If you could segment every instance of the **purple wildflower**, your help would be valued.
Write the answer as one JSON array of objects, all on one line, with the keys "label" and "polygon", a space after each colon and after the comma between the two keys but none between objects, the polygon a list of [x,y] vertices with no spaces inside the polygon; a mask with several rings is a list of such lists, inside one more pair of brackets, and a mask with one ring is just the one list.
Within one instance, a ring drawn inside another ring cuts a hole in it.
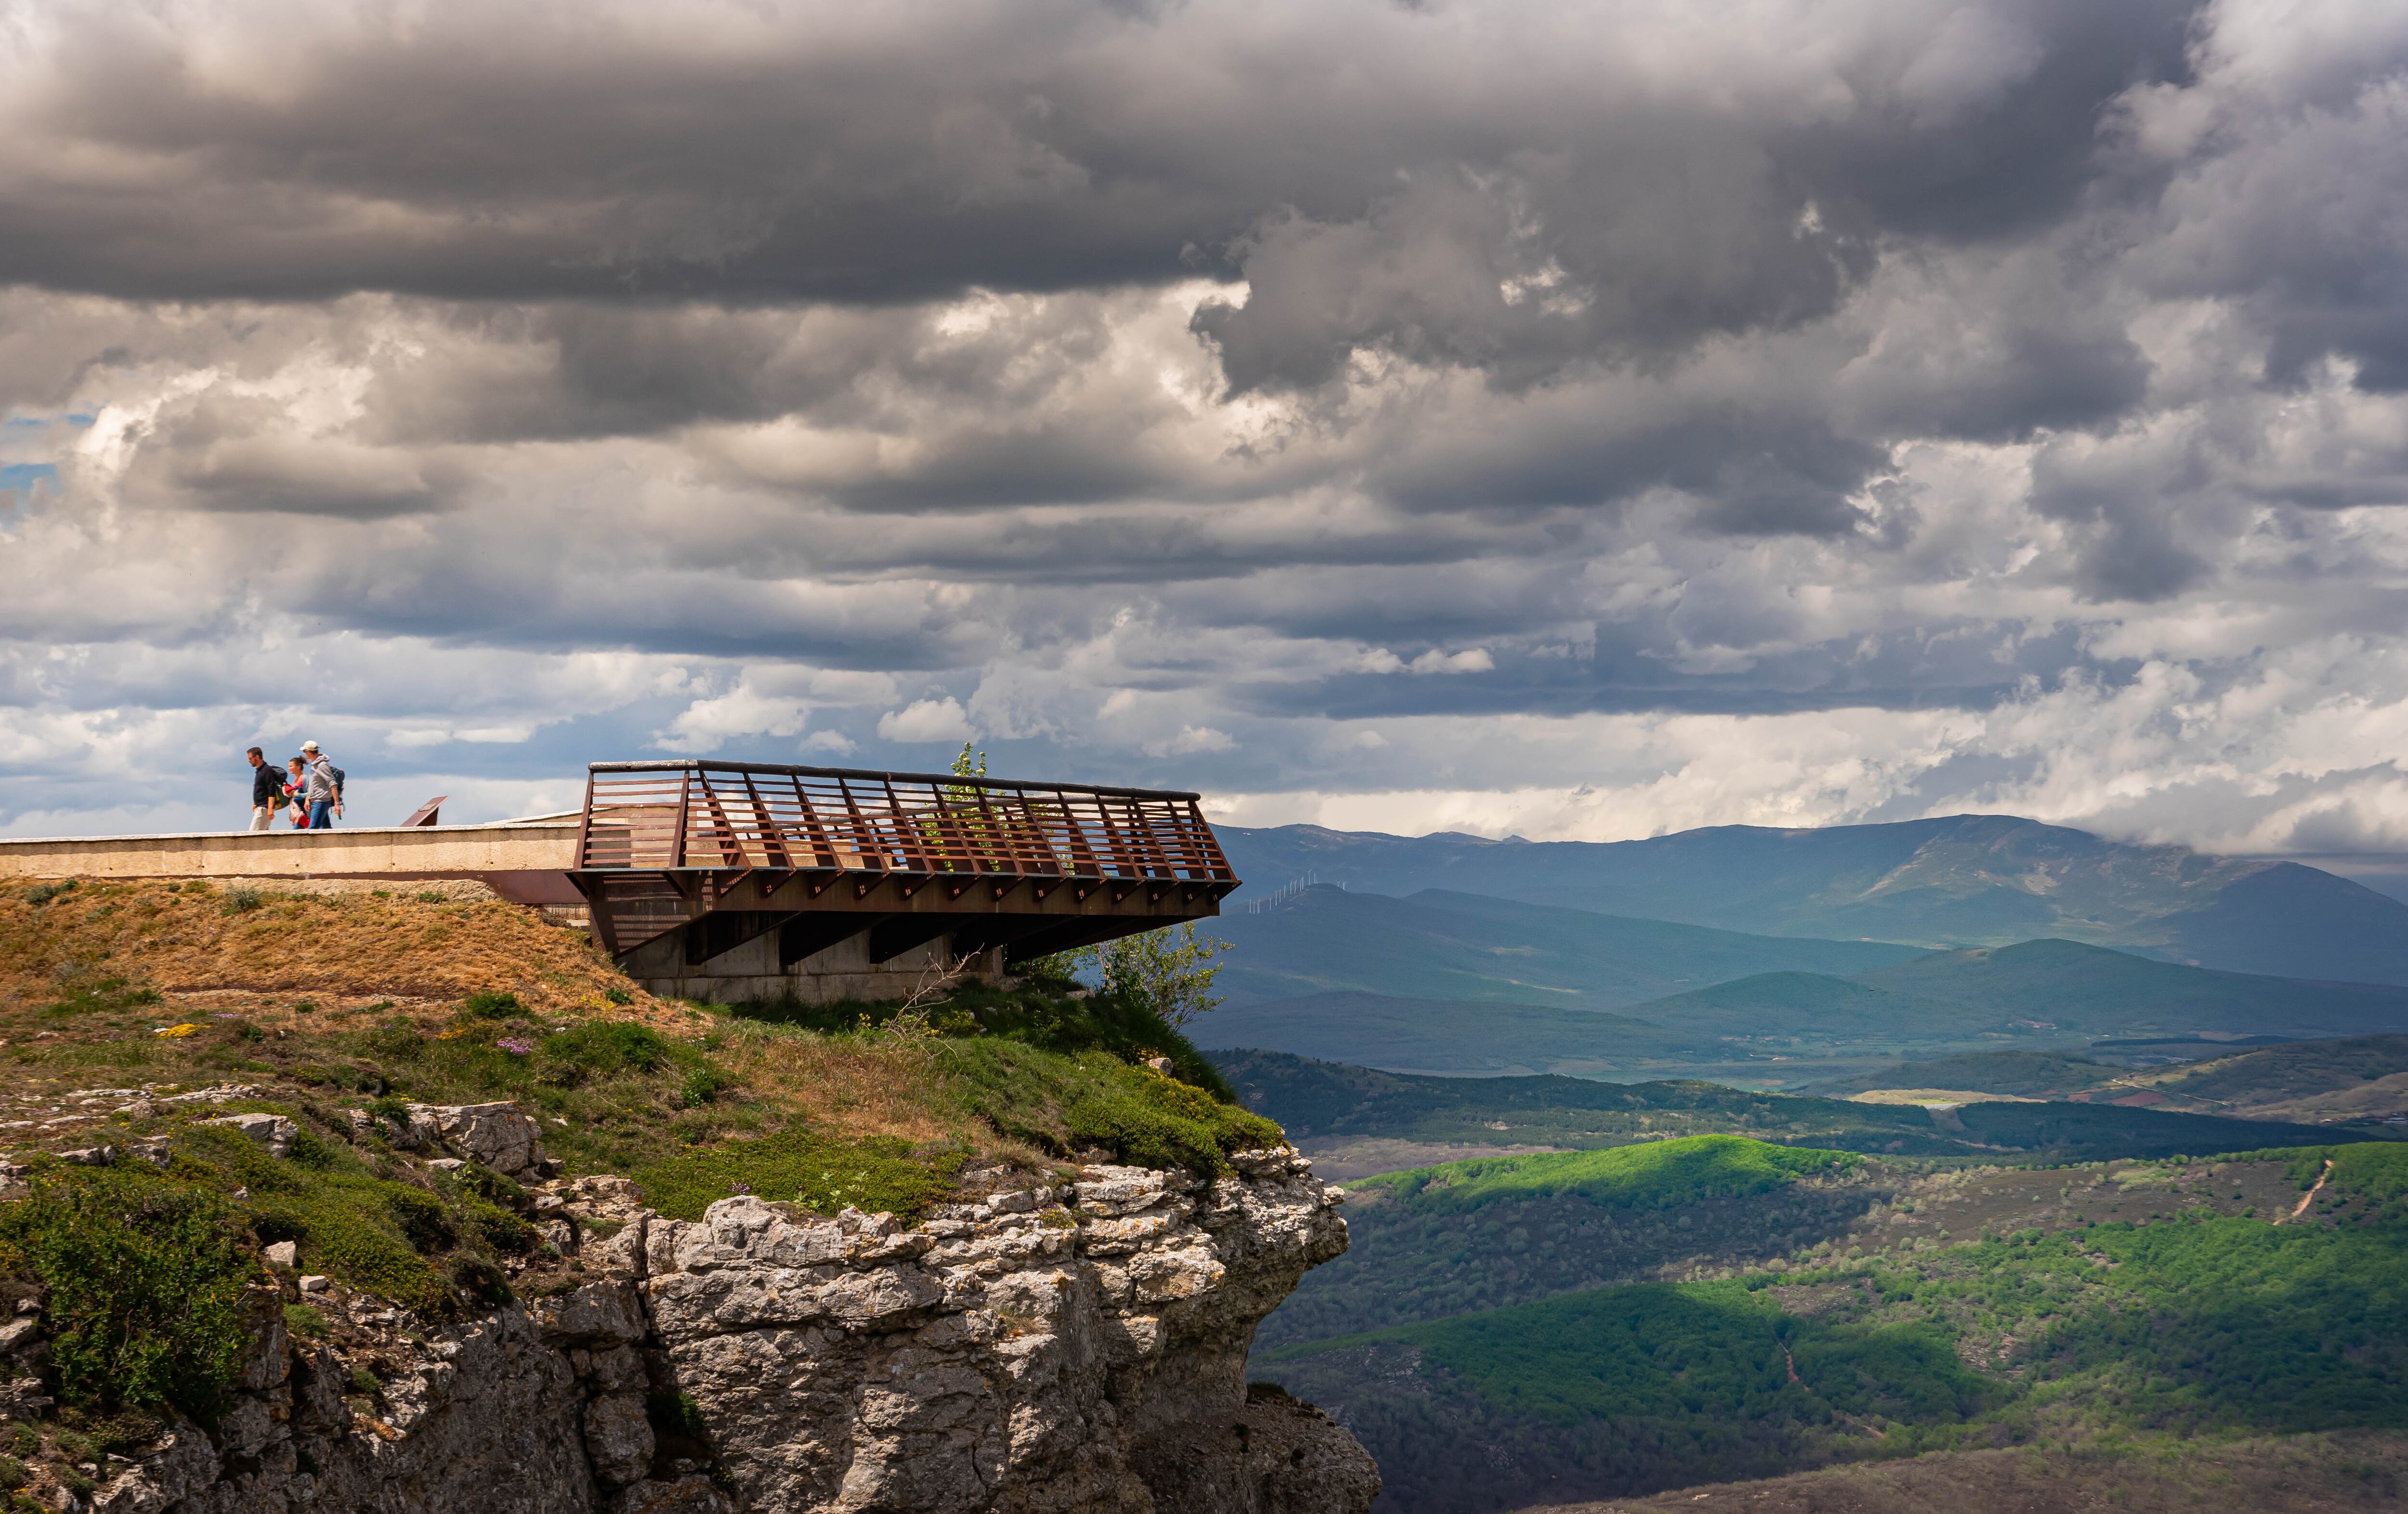
[{"label": "purple wildflower", "polygon": [[532,1053],[535,1050],[533,1043],[522,1037],[505,1037],[495,1043],[497,1048],[514,1056],[524,1056]]},{"label": "purple wildflower", "polygon": [[752,1192],[750,1185],[742,1182],[731,1182],[729,1186],[731,1193],[737,1194],[747,1194]]}]

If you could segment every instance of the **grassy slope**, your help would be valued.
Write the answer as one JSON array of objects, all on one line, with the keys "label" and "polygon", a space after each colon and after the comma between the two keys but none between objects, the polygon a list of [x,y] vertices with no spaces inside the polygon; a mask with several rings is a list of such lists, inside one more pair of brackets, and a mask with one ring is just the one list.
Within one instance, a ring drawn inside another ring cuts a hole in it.
[{"label": "grassy slope", "polygon": [[538,1011],[598,1010],[612,988],[627,997],[612,1010],[625,1018],[648,1018],[665,1007],[624,978],[579,933],[548,927],[523,907],[499,903],[428,904],[399,884],[392,894],[296,895],[166,884],[85,882],[55,895],[41,887],[0,890],[0,1013],[121,979],[178,995],[207,995],[212,1007],[228,1008],[253,998],[304,996],[316,1000],[449,1001],[483,990],[507,990]]},{"label": "grassy slope", "polygon": [[1361,1185],[1392,1194],[1401,1206],[1458,1212],[1499,1200],[1528,1200],[1571,1194],[1613,1208],[1660,1208],[1701,1199],[1757,1194],[1788,1185],[1804,1174],[1859,1167],[1863,1159],[1853,1154],[1783,1147],[1729,1136],[1703,1136],[1608,1150],[1479,1159],[1383,1175]]}]

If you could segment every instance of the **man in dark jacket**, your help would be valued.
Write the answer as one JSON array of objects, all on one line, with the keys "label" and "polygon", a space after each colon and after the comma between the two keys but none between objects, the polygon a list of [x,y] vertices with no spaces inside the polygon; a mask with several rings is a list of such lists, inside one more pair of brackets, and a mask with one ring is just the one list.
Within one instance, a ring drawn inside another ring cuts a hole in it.
[{"label": "man in dark jacket", "polygon": [[253,771],[251,832],[270,831],[275,814],[282,803],[280,769],[265,762],[262,749],[255,746],[248,750],[248,760]]}]

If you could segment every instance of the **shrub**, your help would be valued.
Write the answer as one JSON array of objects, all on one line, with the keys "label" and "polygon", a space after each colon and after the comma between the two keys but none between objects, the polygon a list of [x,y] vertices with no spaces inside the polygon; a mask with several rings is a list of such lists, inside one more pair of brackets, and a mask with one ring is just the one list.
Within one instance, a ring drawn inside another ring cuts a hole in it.
[{"label": "shrub", "polygon": [[265,895],[258,889],[239,887],[228,891],[221,905],[222,913],[229,916],[258,910],[265,902]]},{"label": "shrub", "polygon": [[457,1231],[449,1209],[436,1196],[422,1190],[394,1184],[385,1195],[385,1207],[405,1238],[421,1253],[436,1253],[447,1249],[457,1240]]},{"label": "shrub", "polygon": [[629,990],[618,987],[612,987],[606,990],[604,995],[607,1001],[614,1005],[624,1006],[632,1002],[633,995]]},{"label": "shrub", "polygon": [[20,1266],[43,1279],[49,1290],[47,1312],[61,1397],[71,1406],[104,1410],[170,1406],[199,1417],[215,1413],[238,1365],[247,1337],[241,1315],[241,1289],[253,1266],[237,1249],[238,1226],[231,1207],[212,1193],[131,1171],[78,1169],[38,1174],[30,1197],[0,1213],[0,1238]]},{"label": "shrub", "polygon": [[473,1019],[504,1020],[522,1013],[524,1007],[515,994],[505,991],[487,990],[472,994],[463,1004],[461,1012]]},{"label": "shrub", "polygon": [[545,1080],[565,1081],[568,1087],[589,1077],[631,1073],[651,1074],[684,1051],[647,1026],[623,1021],[590,1021],[547,1036],[539,1045],[544,1069],[552,1075]]},{"label": "shrub", "polygon": [[519,1216],[488,1202],[477,1200],[467,1206],[470,1222],[485,1244],[498,1251],[513,1255],[525,1255],[541,1243],[541,1236],[533,1225]]},{"label": "shrub", "polygon": [[464,1251],[454,1256],[452,1263],[452,1278],[463,1293],[484,1303],[496,1306],[509,1303],[514,1296],[505,1275],[492,1262]]},{"label": "shrub", "polygon": [[310,1339],[323,1338],[329,1334],[330,1326],[324,1315],[312,1306],[302,1304],[291,1304],[284,1307],[283,1314],[288,1331],[295,1336]]},{"label": "shrub", "polygon": [[678,1096],[681,1107],[697,1107],[710,1102],[716,1094],[728,1085],[729,1079],[717,1068],[704,1064],[689,1071],[680,1084]]},{"label": "shrub", "polygon": [[75,890],[78,886],[76,880],[68,879],[60,882],[37,884],[26,889],[23,896],[29,905],[37,907]]}]

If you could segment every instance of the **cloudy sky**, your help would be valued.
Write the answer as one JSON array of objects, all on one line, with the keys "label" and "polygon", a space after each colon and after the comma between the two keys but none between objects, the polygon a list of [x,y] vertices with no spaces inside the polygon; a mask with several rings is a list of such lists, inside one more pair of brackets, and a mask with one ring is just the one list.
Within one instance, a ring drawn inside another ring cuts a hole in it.
[{"label": "cloudy sky", "polygon": [[241,824],[244,746],[321,739],[352,775],[354,822],[388,822],[437,792],[462,821],[568,805],[586,760],[677,753],[926,770],[975,739],[999,773],[1201,788],[1226,820],[1609,839],[1713,822],[1817,823],[1994,809],[2233,851],[2408,850],[2408,6],[2397,1],[1498,0],[410,3],[0,0],[0,833],[47,835]]}]

